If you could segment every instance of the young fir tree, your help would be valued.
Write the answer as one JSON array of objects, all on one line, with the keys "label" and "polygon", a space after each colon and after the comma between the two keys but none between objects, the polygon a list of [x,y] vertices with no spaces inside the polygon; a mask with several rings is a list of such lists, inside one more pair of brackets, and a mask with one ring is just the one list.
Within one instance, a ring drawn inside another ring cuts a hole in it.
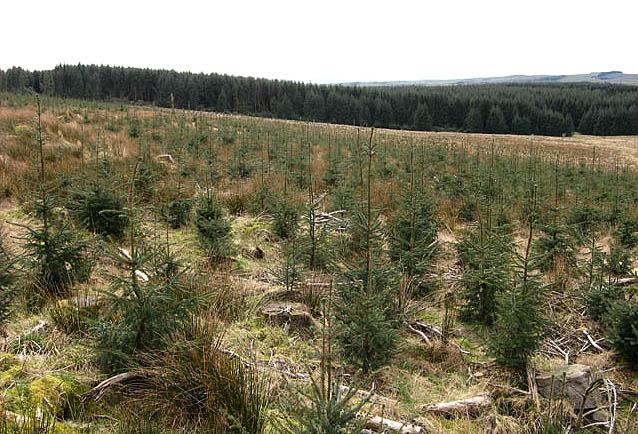
[{"label": "young fir tree", "polygon": [[278,268],[274,270],[274,275],[277,282],[285,288],[286,292],[291,293],[295,292],[301,284],[301,280],[303,269],[301,264],[302,260],[302,252],[299,245],[299,241],[297,237],[289,237],[281,243],[280,255],[279,256],[280,259]]},{"label": "young fir tree", "polygon": [[460,309],[461,317],[467,320],[478,320],[489,326],[494,322],[498,308],[497,300],[507,289],[511,272],[512,258],[512,235],[509,226],[490,229],[479,213],[479,220],[475,230],[457,246],[460,260],[466,269],[462,280],[463,288],[462,297],[467,302]]},{"label": "young fir tree", "polygon": [[367,148],[367,173],[366,198],[362,202],[363,211],[357,214],[357,219],[352,222],[352,233],[362,241],[363,249],[347,263],[348,269],[343,275],[336,312],[339,328],[337,338],[342,354],[348,362],[366,372],[375,370],[387,364],[394,353],[398,338],[397,333],[399,322],[391,289],[395,287],[394,273],[381,262],[380,226],[378,213],[372,208],[372,160],[375,154],[372,140],[373,130]]},{"label": "young fir tree", "polygon": [[555,174],[554,187],[554,203],[549,212],[544,222],[539,222],[538,226],[542,234],[534,243],[532,247],[535,259],[533,266],[543,272],[552,272],[555,278],[565,281],[565,280],[577,266],[575,241],[570,232],[569,228],[565,223],[561,213],[559,198],[558,160],[556,161],[554,170]]},{"label": "young fir tree", "polygon": [[364,431],[365,418],[359,416],[370,400],[370,396],[356,402],[356,388],[349,388],[346,392],[341,386],[341,376],[335,374],[332,357],[333,334],[332,298],[332,283],[330,283],[329,296],[323,303],[323,322],[320,353],[321,357],[319,376],[311,376],[310,390],[293,387],[291,398],[283,398],[282,409],[285,416],[282,421],[276,421],[277,432],[288,434],[358,434]]},{"label": "young fir tree", "polygon": [[231,226],[226,218],[222,209],[214,196],[209,192],[208,196],[201,200],[200,204],[196,211],[195,225],[197,230],[198,238],[201,247],[207,255],[212,261],[217,262],[227,257],[232,254],[233,250]]},{"label": "young fir tree", "polygon": [[621,357],[626,362],[634,369],[638,368],[638,329],[636,325],[638,322],[638,305],[634,302],[628,301],[621,297],[621,299],[614,302],[608,309],[603,316],[603,322],[609,339],[613,348]]},{"label": "young fir tree", "polygon": [[536,192],[535,188],[530,195],[531,213],[528,219],[528,237],[524,254],[516,256],[517,268],[511,288],[500,296],[497,316],[489,343],[489,352],[495,357],[497,362],[517,371],[524,370],[530,357],[537,349],[545,333],[546,327],[546,320],[543,314],[543,291],[539,276],[530,274],[532,257],[531,252],[536,209]]},{"label": "young fir tree", "polygon": [[313,186],[312,177],[309,183],[308,193],[309,192],[304,218],[307,225],[307,230],[302,239],[302,245],[303,251],[308,268],[312,270],[325,270],[331,263],[328,239],[327,238],[327,228],[326,224],[319,224],[318,221],[320,205],[325,198],[326,194],[316,197]]},{"label": "young fir tree", "polygon": [[14,257],[7,247],[4,238],[4,233],[0,230],[0,334],[4,332],[4,327],[11,314],[15,295],[15,289],[13,285],[16,276],[14,267],[15,265],[15,261]]},{"label": "young fir tree", "polygon": [[[110,309],[105,313],[103,320],[96,327],[98,338],[97,345],[98,363],[105,372],[117,372],[130,366],[132,358],[138,353],[156,348],[162,344],[162,338],[177,329],[201,303],[200,298],[190,295],[184,282],[184,270],[179,270],[166,244],[166,250],[157,248],[138,238],[134,206],[134,182],[137,165],[134,170],[129,189],[128,217],[130,221],[128,237],[129,249],[120,248],[110,255],[122,273],[110,275],[111,283],[105,294]],[[155,260],[158,254],[166,255],[159,260]]]},{"label": "young fir tree", "polygon": [[88,244],[78,239],[66,221],[62,220],[55,214],[56,202],[52,189],[47,184],[44,151],[44,141],[41,120],[41,109],[39,96],[36,96],[38,110],[37,131],[40,165],[40,175],[38,192],[33,204],[36,216],[43,222],[40,226],[32,227],[21,225],[27,232],[24,238],[25,268],[32,282],[27,294],[29,301],[38,304],[46,298],[64,296],[74,283],[86,280],[90,274],[93,265]]},{"label": "young fir tree", "polygon": [[95,145],[94,175],[92,184],[88,187],[78,189],[71,192],[68,206],[85,228],[96,234],[120,238],[125,233],[128,222],[126,214],[123,208],[123,202],[117,192],[111,188],[106,187],[104,180],[112,177],[108,166],[103,166],[109,162],[100,160],[99,138]]},{"label": "young fir tree", "polygon": [[424,186],[416,187],[415,182],[415,174],[411,163],[409,184],[404,190],[399,200],[398,209],[398,215],[391,224],[392,228],[391,233],[389,255],[394,262],[409,278],[422,281],[434,259],[439,222],[436,216],[436,207],[430,195],[425,190]]}]

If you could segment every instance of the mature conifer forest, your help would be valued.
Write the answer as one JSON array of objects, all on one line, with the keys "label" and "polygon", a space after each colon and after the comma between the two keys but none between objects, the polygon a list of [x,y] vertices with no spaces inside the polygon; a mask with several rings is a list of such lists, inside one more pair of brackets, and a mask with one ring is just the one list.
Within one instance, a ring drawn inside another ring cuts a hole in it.
[{"label": "mature conifer forest", "polygon": [[638,135],[638,86],[600,84],[506,84],[428,87],[414,86],[386,87],[364,87],[314,84],[223,75],[80,64],[76,65],[61,65],[47,71],[29,71],[16,67],[0,72],[0,91],[20,91],[26,87],[51,96],[86,99],[114,100],[168,107],[244,114],[249,115],[386,128],[459,131],[481,133],[568,136],[575,132],[591,135]]}]

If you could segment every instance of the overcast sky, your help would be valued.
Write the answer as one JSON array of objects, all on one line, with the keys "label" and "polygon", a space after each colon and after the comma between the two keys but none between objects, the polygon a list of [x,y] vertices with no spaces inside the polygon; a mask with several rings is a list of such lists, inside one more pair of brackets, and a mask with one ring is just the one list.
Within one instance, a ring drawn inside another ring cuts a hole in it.
[{"label": "overcast sky", "polygon": [[513,0],[363,1],[289,1],[273,0],[249,1],[229,0],[225,1],[51,0],[4,0],[0,6],[0,69],[19,66],[29,69],[49,69],[60,63],[88,63],[159,68],[316,82],[377,81],[484,77],[517,74],[569,74],[613,70],[638,74],[638,58],[636,54],[638,3],[634,0],[579,1],[565,0]]}]

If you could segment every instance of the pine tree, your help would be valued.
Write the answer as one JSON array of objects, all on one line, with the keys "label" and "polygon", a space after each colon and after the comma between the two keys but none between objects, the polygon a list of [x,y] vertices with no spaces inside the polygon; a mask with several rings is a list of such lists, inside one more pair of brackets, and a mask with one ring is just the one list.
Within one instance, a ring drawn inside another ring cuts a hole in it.
[{"label": "pine tree", "polygon": [[539,276],[530,274],[532,258],[531,254],[536,208],[536,187],[530,195],[530,206],[531,214],[528,218],[528,237],[524,255],[517,255],[517,271],[512,287],[499,298],[499,306],[494,328],[489,340],[489,352],[495,357],[496,361],[518,371],[524,370],[530,357],[536,350],[545,334],[546,326],[546,321],[543,315],[543,292]]},{"label": "pine tree", "polygon": [[461,316],[465,319],[478,320],[489,326],[495,321],[498,309],[498,298],[508,290],[512,258],[511,233],[508,227],[500,227],[492,230],[484,224],[483,218],[479,218],[478,224],[472,233],[457,246],[460,260],[466,267],[462,281],[463,287],[462,297],[467,302],[461,308]]},{"label": "pine tree", "polygon": [[391,224],[392,229],[391,234],[389,256],[408,277],[423,279],[434,259],[439,223],[436,213],[436,206],[429,193],[424,191],[424,187],[418,188],[415,184],[414,169],[410,169],[410,181],[401,196],[398,206],[398,215]]},{"label": "pine tree", "polygon": [[231,225],[227,220],[221,207],[215,197],[210,192],[208,196],[202,199],[196,211],[196,217],[195,224],[200,245],[210,260],[216,262],[231,255],[234,249],[232,242]]},{"label": "pine tree", "polygon": [[582,134],[593,134],[594,130],[595,122],[596,115],[593,108],[591,106],[581,118],[578,127],[578,131]]},{"label": "pine tree", "polygon": [[225,88],[222,88],[218,96],[216,103],[216,111],[226,113],[230,111],[230,107],[229,98]]},{"label": "pine tree", "polygon": [[428,108],[426,104],[421,103],[417,108],[414,114],[413,128],[417,130],[424,131],[428,131],[432,129],[432,118],[429,112]]},{"label": "pine tree", "polygon": [[0,230],[0,334],[4,333],[4,327],[12,312],[14,298],[16,294],[15,288],[12,286],[16,279],[15,270],[15,261],[14,257],[6,245],[4,238],[4,233]]},{"label": "pine tree", "polygon": [[480,109],[476,106],[472,106],[469,111],[464,121],[463,127],[465,131],[470,132],[478,133],[483,132],[483,121]]},{"label": "pine tree", "polygon": [[499,106],[493,106],[490,110],[485,122],[485,132],[488,133],[500,134],[504,134],[508,132],[508,127],[505,118],[504,114]]},{"label": "pine tree", "polygon": [[524,135],[528,135],[532,133],[532,128],[530,119],[527,117],[521,117],[517,112],[512,121],[512,133]]},{"label": "pine tree", "polygon": [[380,263],[379,224],[378,213],[372,209],[372,159],[375,154],[372,140],[373,136],[372,130],[367,148],[367,183],[366,188],[367,196],[362,205],[363,211],[357,214],[357,219],[353,221],[353,230],[362,241],[363,249],[355,259],[348,261],[348,269],[343,275],[337,306],[336,315],[339,325],[339,332],[336,336],[342,353],[346,360],[366,372],[373,371],[387,364],[394,353],[397,341],[398,318],[395,311],[392,290],[396,282],[392,270],[385,267]]},{"label": "pine tree", "polygon": [[333,364],[332,344],[334,339],[332,325],[333,318],[332,307],[332,282],[330,282],[328,298],[323,301],[323,321],[320,352],[321,358],[318,376],[311,376],[310,391],[295,387],[291,398],[283,400],[282,409],[285,416],[283,420],[274,422],[278,431],[287,434],[359,434],[364,431],[365,417],[361,417],[362,410],[370,401],[370,395],[356,402],[356,388],[349,388],[344,392],[341,381],[341,375],[335,375]]},{"label": "pine tree", "polygon": [[32,283],[27,295],[31,302],[39,303],[50,297],[58,297],[66,295],[67,290],[75,283],[85,281],[89,276],[93,265],[88,244],[83,241],[79,240],[67,221],[62,221],[55,215],[56,199],[51,188],[47,185],[44,152],[44,140],[41,122],[41,109],[39,96],[36,96],[38,112],[37,124],[40,165],[40,175],[38,192],[33,204],[36,215],[43,223],[39,226],[33,227],[21,225],[28,233],[23,237],[25,242],[23,246],[25,252],[24,265]]},{"label": "pine tree", "polygon": [[605,326],[609,340],[617,353],[634,369],[638,368],[638,329],[636,325],[638,322],[638,306],[633,302],[624,299],[614,302],[603,317],[603,322]]},{"label": "pine tree", "polygon": [[[136,224],[134,202],[134,179],[138,167],[136,163],[129,188],[128,216],[130,223],[128,236],[129,250],[121,248],[109,255],[121,272],[110,276],[110,286],[105,295],[109,308],[96,328],[98,339],[97,343],[98,363],[105,372],[118,372],[131,366],[132,358],[139,352],[155,349],[162,345],[162,338],[176,330],[201,304],[201,297],[190,295],[184,282],[184,274],[186,270],[181,270],[176,266],[177,262],[171,255],[167,243],[164,250],[139,239]],[[158,254],[163,255],[160,260],[156,260]]]}]

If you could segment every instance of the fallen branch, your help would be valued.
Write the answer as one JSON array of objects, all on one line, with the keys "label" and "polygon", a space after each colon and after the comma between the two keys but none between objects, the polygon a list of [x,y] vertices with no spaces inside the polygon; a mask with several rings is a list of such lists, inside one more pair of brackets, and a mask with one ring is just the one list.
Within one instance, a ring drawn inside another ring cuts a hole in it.
[{"label": "fallen branch", "polygon": [[419,330],[418,330],[411,325],[409,325],[408,328],[413,332],[421,336],[424,341],[429,344],[430,343],[430,339],[428,338],[426,334]]},{"label": "fallen branch", "polygon": [[411,325],[416,328],[417,328],[426,333],[440,337],[444,336],[443,335],[441,331],[439,329],[432,325],[418,321],[416,321]]},{"label": "fallen branch", "polygon": [[340,384],[339,389],[342,394],[347,394],[354,391],[354,395],[360,398],[365,399],[370,398],[370,402],[380,405],[392,406],[396,406],[398,403],[398,401],[393,399],[377,395],[374,395],[372,391],[357,390]]},{"label": "fallen branch", "polygon": [[628,277],[630,278],[625,278],[619,279],[616,283],[616,285],[621,286],[628,286],[633,284],[638,283],[638,277]]},{"label": "fallen branch", "polygon": [[42,320],[38,320],[38,322],[30,331],[31,334],[34,334],[45,328],[47,325],[47,323],[46,322]]},{"label": "fallen branch", "polygon": [[142,374],[130,372],[126,372],[114,376],[107,379],[103,381],[93,388],[84,394],[84,396],[95,401],[99,401],[106,393],[110,388],[116,385],[131,381],[132,380],[142,378]]},{"label": "fallen branch", "polygon": [[489,396],[482,395],[471,398],[448,402],[427,404],[421,407],[421,411],[444,415],[465,414],[477,414],[486,409],[490,408],[492,405],[492,401]]},{"label": "fallen branch", "polygon": [[370,430],[373,430],[377,432],[385,432],[390,431],[394,433],[405,434],[421,434],[424,430],[420,427],[416,426],[383,418],[376,415],[367,421],[365,427]]},{"label": "fallen branch", "polygon": [[529,391],[527,391],[513,387],[512,386],[487,382],[486,384],[496,389],[500,389],[512,395],[519,395],[530,396],[532,393]]},{"label": "fallen branch", "polygon": [[597,349],[601,351],[604,351],[604,349],[599,345],[597,343],[588,332],[586,329],[582,329],[583,332],[592,346]]}]

